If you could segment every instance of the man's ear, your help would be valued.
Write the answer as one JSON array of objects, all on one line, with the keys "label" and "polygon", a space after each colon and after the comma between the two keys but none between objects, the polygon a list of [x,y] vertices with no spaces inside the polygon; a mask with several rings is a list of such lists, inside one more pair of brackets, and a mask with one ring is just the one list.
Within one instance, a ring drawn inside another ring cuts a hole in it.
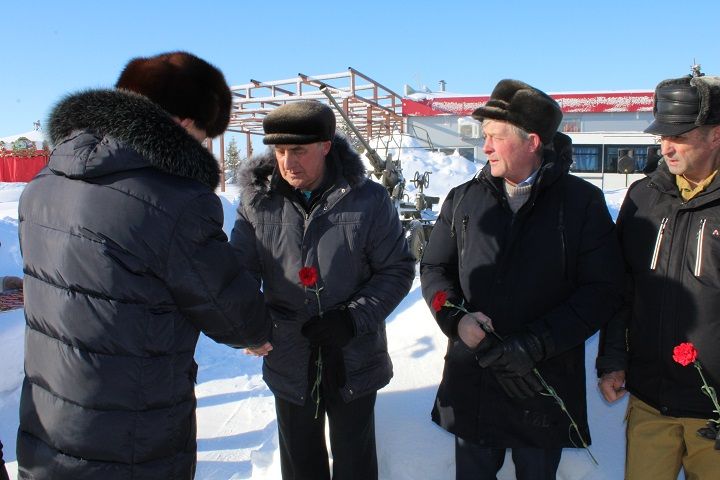
[{"label": "man's ear", "polygon": [[321,142],[321,144],[322,152],[324,156],[328,154],[330,149],[331,149],[332,142],[330,141],[323,141],[325,142]]},{"label": "man's ear", "polygon": [[712,144],[714,148],[720,149],[720,125],[718,125],[713,127],[710,133],[710,139]]},{"label": "man's ear", "polygon": [[174,120],[181,126],[187,130],[190,126],[194,126],[194,120],[187,118],[182,119],[178,117],[173,117]]},{"label": "man's ear", "polygon": [[534,133],[529,133],[529,142],[530,148],[532,153],[536,153],[540,151],[542,148],[542,142],[538,134]]}]

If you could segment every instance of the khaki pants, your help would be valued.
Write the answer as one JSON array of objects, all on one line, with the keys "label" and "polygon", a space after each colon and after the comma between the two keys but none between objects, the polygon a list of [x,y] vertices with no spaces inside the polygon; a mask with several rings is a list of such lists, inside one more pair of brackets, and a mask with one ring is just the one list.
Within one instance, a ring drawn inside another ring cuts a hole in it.
[{"label": "khaki pants", "polygon": [[631,395],[628,406],[627,423],[626,480],[676,480],[681,467],[684,468],[686,480],[710,480],[720,478],[720,451],[714,450],[714,442],[700,437],[696,433],[698,429],[705,426],[706,420],[663,416],[655,409]]}]

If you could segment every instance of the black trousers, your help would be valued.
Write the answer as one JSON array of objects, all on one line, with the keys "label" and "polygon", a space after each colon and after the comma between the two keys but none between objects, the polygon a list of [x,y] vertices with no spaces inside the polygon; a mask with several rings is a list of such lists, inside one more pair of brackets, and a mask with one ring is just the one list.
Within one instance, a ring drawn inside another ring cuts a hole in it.
[{"label": "black trousers", "polygon": [[[503,467],[506,449],[502,448],[492,448],[479,446],[456,437],[455,441],[456,473],[456,480],[496,480],[496,474]],[[515,467],[517,480],[555,480],[562,452],[562,448],[552,449],[530,448],[512,448],[511,453]]]},{"label": "black trousers", "polygon": [[300,406],[276,397],[275,402],[279,435],[279,445],[282,476],[283,480],[330,480],[328,453],[325,440],[325,417],[327,413],[330,435],[330,445],[333,456],[333,480],[377,480],[378,476],[374,418],[375,393],[361,397],[348,403],[344,402],[337,390],[322,388],[318,419],[315,418],[316,404],[309,394],[304,406]]}]

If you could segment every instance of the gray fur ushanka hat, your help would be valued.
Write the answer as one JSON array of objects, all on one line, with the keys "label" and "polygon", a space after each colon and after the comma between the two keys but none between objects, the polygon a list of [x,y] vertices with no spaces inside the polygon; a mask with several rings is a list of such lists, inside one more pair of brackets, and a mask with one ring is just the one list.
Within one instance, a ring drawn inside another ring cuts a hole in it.
[{"label": "gray fur ushanka hat", "polygon": [[286,104],[270,112],[263,121],[263,127],[265,134],[263,141],[265,145],[282,144],[298,145],[326,141],[330,141],[334,138],[336,125],[335,115],[330,107],[317,101],[311,100],[304,100]]},{"label": "gray fur ushanka hat", "polygon": [[484,119],[490,119],[508,122],[519,127],[528,132],[537,134],[544,145],[550,144],[563,117],[561,109],[557,102],[540,90],[521,81],[509,79],[502,79],[495,87],[487,103],[473,112],[472,117],[480,121]]}]

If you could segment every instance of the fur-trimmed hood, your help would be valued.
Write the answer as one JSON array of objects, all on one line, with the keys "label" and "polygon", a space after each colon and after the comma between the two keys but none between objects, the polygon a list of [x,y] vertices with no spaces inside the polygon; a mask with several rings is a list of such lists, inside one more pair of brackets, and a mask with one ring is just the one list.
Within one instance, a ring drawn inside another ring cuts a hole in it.
[{"label": "fur-trimmed hood", "polygon": [[138,168],[154,168],[169,174],[194,179],[213,189],[219,184],[219,167],[213,155],[171,118],[167,112],[144,96],[123,90],[90,90],[66,96],[53,108],[48,121],[50,140],[55,147],[49,165],[52,171],[74,178],[90,178]]},{"label": "fur-trimmed hood", "polygon": [[[243,190],[243,195],[267,194],[271,192],[280,180],[279,174],[276,170],[277,162],[272,148],[268,148],[264,153],[250,158],[239,172],[239,184]],[[327,161],[334,161],[340,175],[353,187],[360,185],[367,179],[365,167],[358,153],[354,150],[345,137],[336,133],[330,151],[327,156]]]}]

